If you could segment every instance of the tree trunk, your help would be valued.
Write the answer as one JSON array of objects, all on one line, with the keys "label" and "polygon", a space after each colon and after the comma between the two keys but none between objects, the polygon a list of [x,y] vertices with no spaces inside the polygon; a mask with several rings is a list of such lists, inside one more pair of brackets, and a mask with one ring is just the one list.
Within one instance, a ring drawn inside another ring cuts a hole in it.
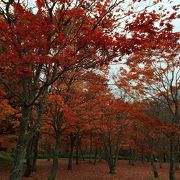
[{"label": "tree trunk", "polygon": [[48,144],[47,149],[47,161],[50,161],[51,157],[52,152],[51,154],[52,151],[51,148],[51,146],[52,145]]},{"label": "tree trunk", "polygon": [[156,164],[154,160],[155,160],[155,156],[153,154],[151,157],[151,163],[153,171],[154,177],[157,178],[159,177],[157,169]]},{"label": "tree trunk", "polygon": [[144,163],[144,153],[142,149],[141,156],[141,162]]},{"label": "tree trunk", "polygon": [[98,159],[100,163],[102,160],[102,158],[103,152],[101,148],[99,150],[99,156]]},{"label": "tree trunk", "polygon": [[71,132],[70,137],[70,148],[69,157],[67,170],[72,170],[72,160],[73,156],[74,144],[75,138],[73,134]]},{"label": "tree trunk", "polygon": [[110,174],[115,174],[115,159],[114,161],[113,157],[110,156],[106,153],[108,152],[105,152],[106,155],[106,159],[108,163],[109,171]]},{"label": "tree trunk", "polygon": [[34,147],[33,152],[34,150],[33,158],[32,171],[35,172],[36,172],[37,168],[37,161],[38,149],[38,145],[40,134],[38,131],[35,136],[34,143],[33,149]]},{"label": "tree trunk", "polygon": [[135,163],[135,150],[134,150],[130,148],[130,151],[129,164],[133,166],[135,165],[134,161]]},{"label": "tree trunk", "polygon": [[30,109],[27,107],[23,107],[23,117],[20,122],[20,127],[18,139],[17,144],[15,151],[15,154],[12,169],[10,175],[10,180],[20,180],[22,176],[23,172],[23,163],[25,156],[27,140],[26,135],[27,123],[29,119]]},{"label": "tree trunk", "polygon": [[68,162],[68,165],[67,170],[72,170],[72,162],[73,150],[73,146],[70,151]]},{"label": "tree trunk", "polygon": [[26,155],[26,168],[24,174],[25,177],[29,177],[33,171],[36,171],[36,164],[37,152],[38,144],[39,136],[39,132],[37,131],[29,140],[27,144]]},{"label": "tree trunk", "polygon": [[174,140],[170,140],[170,163],[169,176],[169,180],[175,180],[176,179],[175,176],[176,168],[175,167],[176,161],[175,163],[176,157],[176,151],[175,144]]},{"label": "tree trunk", "polygon": [[153,153],[154,145],[154,140],[151,136],[151,141],[150,145],[149,149],[150,147],[150,152],[151,164],[154,176],[154,178],[158,178],[159,177],[156,164],[155,161],[156,158],[155,157]]},{"label": "tree trunk", "polygon": [[179,170],[179,163],[177,161],[175,167],[176,171]]},{"label": "tree trunk", "polygon": [[55,133],[57,134],[56,141],[55,149],[53,151],[53,163],[51,168],[50,175],[48,179],[49,180],[55,180],[56,178],[56,176],[58,168],[58,160],[60,145],[60,133],[58,132],[59,133]]},{"label": "tree trunk", "polygon": [[36,170],[36,166],[37,150],[39,136],[39,132],[37,132],[29,141],[27,146],[26,155],[26,168],[24,174],[25,177],[29,177],[30,176],[32,172]]},{"label": "tree trunk", "polygon": [[104,135],[102,135],[103,137],[104,146],[105,158],[108,164],[109,169],[109,173],[111,174],[115,174],[115,169],[117,160],[118,160],[120,145],[120,135],[119,135],[117,140],[116,145],[115,153],[113,155],[112,150],[112,145],[111,147],[112,143],[110,141],[112,140]]},{"label": "tree trunk", "polygon": [[109,167],[110,169],[109,173],[111,174],[115,174],[115,166],[113,164]]},{"label": "tree trunk", "polygon": [[162,168],[163,167],[162,164],[162,157],[163,159],[162,154],[161,152],[159,155],[159,167]]},{"label": "tree trunk", "polygon": [[79,163],[79,138],[77,136],[76,143],[76,165],[80,164]]},{"label": "tree trunk", "polygon": [[163,153],[163,161],[165,164],[166,160],[166,153]]},{"label": "tree trunk", "polygon": [[93,165],[97,164],[96,163],[98,152],[97,144],[96,146],[95,153]]},{"label": "tree trunk", "polygon": [[29,177],[31,174],[32,170],[33,158],[34,154],[33,149],[33,139],[34,138],[30,139],[27,146],[26,155],[26,168],[24,174],[25,177]]},{"label": "tree trunk", "polygon": [[83,160],[84,162],[85,160],[82,149],[81,150],[81,146],[78,148],[80,148],[80,152]]},{"label": "tree trunk", "polygon": [[129,164],[130,166],[131,164],[131,158],[132,160],[131,155],[131,148],[129,148],[129,162],[128,160]]},{"label": "tree trunk", "polygon": [[176,153],[176,170],[179,170],[179,157],[180,159],[179,155],[180,157],[179,151],[177,155]]},{"label": "tree trunk", "polygon": [[92,131],[90,134],[90,145],[89,158],[89,163],[92,163]]}]

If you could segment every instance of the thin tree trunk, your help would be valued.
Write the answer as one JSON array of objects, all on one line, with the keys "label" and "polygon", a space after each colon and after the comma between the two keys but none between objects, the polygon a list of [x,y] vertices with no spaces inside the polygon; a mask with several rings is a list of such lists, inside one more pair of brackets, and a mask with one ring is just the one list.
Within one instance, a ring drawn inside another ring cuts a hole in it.
[{"label": "thin tree trunk", "polygon": [[115,167],[113,163],[114,162],[111,162],[110,169],[109,173],[111,174],[115,174]]},{"label": "thin tree trunk", "polygon": [[55,147],[53,151],[53,162],[51,168],[50,175],[48,179],[49,180],[54,180],[56,179],[56,175],[58,170],[58,165],[59,153],[61,144],[60,140],[61,136],[61,127],[63,120],[63,115],[64,115],[63,111],[58,111],[56,115],[56,119],[54,121],[54,132],[56,136],[56,142]]},{"label": "thin tree trunk", "polygon": [[105,151],[105,158],[108,164],[109,169],[109,173],[111,174],[115,174],[115,168],[112,155],[111,155],[107,146],[107,144],[104,145]]},{"label": "thin tree trunk", "polygon": [[26,168],[24,174],[25,177],[29,177],[30,176],[32,171],[33,157],[34,156],[33,153],[34,155],[33,148],[33,138],[31,138],[28,143],[26,153]]},{"label": "thin tree trunk", "polygon": [[[24,174],[25,177],[29,177],[31,174],[33,170],[35,170],[37,154],[37,148],[38,144],[39,136],[38,128],[40,124],[43,117],[44,110],[44,106],[42,105],[41,104],[39,111],[38,117],[35,122],[36,123],[32,122],[33,123],[30,126],[30,131],[29,129],[30,134],[28,138],[29,140],[27,146],[28,146],[26,152],[27,150],[26,155],[26,168]],[[31,120],[31,117],[30,118]],[[32,128],[31,126],[32,125]]]},{"label": "thin tree trunk", "polygon": [[80,151],[83,161],[85,160],[82,149],[81,150],[81,146],[79,147],[80,149]]},{"label": "thin tree trunk", "polygon": [[131,165],[132,161],[131,152],[131,148],[129,148],[129,165]]},{"label": "thin tree trunk", "polygon": [[130,148],[130,151],[129,164],[133,166],[135,165],[134,161],[135,163],[135,150],[134,150]]},{"label": "thin tree trunk", "polygon": [[101,148],[99,150],[99,156],[98,159],[100,163],[102,160],[102,156],[103,152]]},{"label": "thin tree trunk", "polygon": [[176,170],[179,170],[179,160],[180,156],[179,158],[180,155],[178,151],[178,154],[176,156]]},{"label": "thin tree trunk", "polygon": [[34,150],[33,158],[32,171],[35,172],[36,172],[37,168],[37,163],[38,149],[38,145],[40,134],[38,131],[35,136],[34,142],[34,146],[32,147],[34,147],[33,152]]},{"label": "thin tree trunk", "polygon": [[111,144],[108,142],[108,138],[104,135],[102,135],[103,137],[104,146],[105,158],[108,164],[109,169],[109,173],[111,174],[115,174],[115,169],[113,161],[113,159],[110,149],[109,145]]},{"label": "thin tree trunk", "polygon": [[92,163],[92,132],[90,132],[90,146],[89,159],[89,163]]},{"label": "thin tree trunk", "polygon": [[142,149],[141,156],[141,162],[144,163],[144,151]]},{"label": "thin tree trunk", "polygon": [[97,164],[96,163],[98,153],[98,149],[96,144],[95,153],[93,165]]},{"label": "thin tree trunk", "polygon": [[179,163],[177,161],[175,167],[176,171],[179,170]]},{"label": "thin tree trunk", "polygon": [[115,174],[116,163],[118,159],[120,146],[120,135],[119,133],[118,138],[116,143],[116,147],[114,155],[113,156],[112,149],[112,143],[110,143],[111,139],[106,137],[105,135],[101,135],[103,136],[104,148],[106,160],[108,164],[109,168],[109,173],[111,174]]},{"label": "thin tree trunk", "polygon": [[151,159],[151,163],[153,171],[154,177],[157,178],[159,177],[156,165],[155,160],[154,162],[155,157],[152,153]]},{"label": "thin tree trunk", "polygon": [[20,122],[20,127],[18,139],[16,148],[15,153],[14,160],[12,168],[10,175],[10,180],[20,180],[22,176],[23,172],[23,163],[25,156],[27,141],[26,135],[27,123],[29,119],[30,111],[31,110],[27,107],[24,107],[23,110],[23,117]]},{"label": "thin tree trunk", "polygon": [[155,157],[153,153],[154,145],[154,140],[155,139],[151,138],[151,143],[150,148],[151,152],[150,150],[151,164],[153,172],[155,178],[158,178],[159,177],[156,164],[155,161]]},{"label": "thin tree trunk", "polygon": [[55,148],[53,151],[53,163],[51,168],[50,175],[48,179],[49,180],[55,180],[56,178],[56,176],[58,168],[58,159],[59,155],[60,143],[60,132],[57,132],[56,135],[57,135],[56,139],[56,143]]},{"label": "thin tree trunk", "polygon": [[29,141],[27,146],[26,155],[26,168],[24,174],[25,177],[29,177],[30,176],[32,172],[36,170],[36,163],[37,153],[37,149],[39,137],[39,132],[37,132]]},{"label": "thin tree trunk", "polygon": [[176,166],[175,168],[176,161],[175,163],[176,157],[176,153],[175,144],[174,140],[170,140],[170,163],[169,176],[169,180],[175,180],[176,178],[175,179]]},{"label": "thin tree trunk", "polygon": [[76,143],[76,165],[80,164],[79,163],[79,138],[77,136]]},{"label": "thin tree trunk", "polygon": [[51,157],[51,146],[52,145],[48,144],[47,149],[47,161],[50,161]]},{"label": "thin tree trunk", "polygon": [[166,153],[163,153],[163,162],[166,163]]},{"label": "thin tree trunk", "polygon": [[70,148],[69,157],[67,170],[72,170],[72,160],[73,156],[74,144],[75,138],[73,134],[71,132],[70,137]]},{"label": "thin tree trunk", "polygon": [[73,151],[73,147],[71,147],[71,148],[68,161],[68,165],[67,170],[72,170],[72,161]]},{"label": "thin tree trunk", "polygon": [[161,152],[159,155],[159,167],[162,168],[163,167],[162,164],[162,157],[163,159],[162,154]]}]

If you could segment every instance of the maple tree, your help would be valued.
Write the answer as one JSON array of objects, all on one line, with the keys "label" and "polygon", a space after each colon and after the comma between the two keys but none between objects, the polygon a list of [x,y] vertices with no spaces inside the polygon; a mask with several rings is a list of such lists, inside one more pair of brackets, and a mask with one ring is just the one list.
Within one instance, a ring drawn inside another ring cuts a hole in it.
[{"label": "maple tree", "polygon": [[[32,11],[32,10],[19,1],[2,1],[1,5],[1,14],[4,19],[1,19],[1,41],[5,48],[1,55],[1,66],[9,64],[6,73],[3,67],[1,71],[1,82],[11,94],[15,96],[17,102],[22,109],[22,118],[20,118],[20,128],[18,142],[15,155],[14,164],[11,175],[11,179],[18,179],[21,175],[23,160],[27,143],[39,125],[41,120],[36,120],[36,127],[26,132],[29,118],[30,118],[31,108],[34,104],[44,104],[48,88],[55,81],[65,72],[74,68],[90,68],[96,66],[96,64],[102,64],[111,60],[114,55],[113,46],[113,40],[109,33],[115,24],[114,16],[111,16],[111,11],[116,7],[117,3],[111,4],[108,0],[105,4],[89,2],[89,3],[78,1],[75,3],[67,1],[45,1],[37,0],[37,12]],[[99,14],[99,18],[95,18],[95,14]],[[13,84],[17,86],[20,88],[15,88],[11,85]],[[110,15],[107,21],[106,15]],[[43,114],[43,108],[42,106],[41,114]],[[103,5],[104,8],[99,8]]]},{"label": "maple tree", "polygon": [[102,118],[102,128],[100,128],[100,132],[104,143],[105,155],[109,168],[109,173],[113,174],[115,173],[116,163],[118,159],[120,147],[122,145],[122,141],[125,130],[125,129],[128,125],[127,118],[126,104],[120,101],[118,102],[111,102],[110,100],[109,105],[109,109],[107,112],[107,106],[106,108],[106,112],[103,113]]},{"label": "maple tree", "polygon": [[74,78],[78,75],[73,73],[72,72],[72,75],[70,74],[68,79],[66,74],[66,79],[65,81],[60,83],[58,82],[56,83],[58,84],[51,87],[51,91],[49,94],[47,105],[47,109],[44,122],[43,123],[41,129],[42,133],[48,134],[50,136],[55,137],[55,143],[54,148],[51,147],[53,159],[53,164],[49,178],[50,179],[55,179],[57,170],[58,168],[58,158],[59,152],[61,145],[61,137],[64,132],[67,128],[70,128],[74,123],[75,125],[76,121],[74,116],[75,114],[68,105],[69,98],[70,99],[72,99],[72,94],[70,97],[70,93],[72,93],[72,83],[74,83]]},{"label": "maple tree", "polygon": [[[29,176],[36,168],[36,162],[38,150],[38,141],[47,141],[47,146],[51,148],[53,162],[49,179],[55,179],[58,168],[58,156],[62,148],[68,149],[69,153],[68,169],[72,169],[73,152],[76,151],[76,164],[79,164],[79,151],[83,154],[81,147],[89,149],[89,162],[96,161],[98,151],[102,151],[111,173],[115,173],[116,163],[119,156],[120,148],[125,149],[129,148],[132,156],[137,155],[140,151],[150,157],[155,177],[159,176],[154,159],[158,151],[157,143],[161,138],[168,137],[170,141],[170,171],[169,176],[170,180],[175,180],[175,160],[177,152],[179,136],[179,109],[180,75],[178,54],[179,50],[179,33],[173,31],[172,21],[178,17],[177,12],[179,6],[173,6],[173,12],[166,13],[161,6],[158,13],[147,8],[162,3],[157,0],[137,11],[135,5],[144,4],[144,0],[131,0],[127,4],[127,11],[124,7],[126,2],[122,0],[111,1],[107,0],[102,1],[62,0],[37,0],[33,2],[36,7],[32,7],[20,0],[3,0],[0,4],[0,107],[0,120],[2,136],[0,140],[2,147],[12,149],[13,145],[4,142],[7,138],[9,142],[17,138],[13,166],[10,175],[11,180],[20,180],[23,173],[23,162],[26,158],[26,167],[24,175]],[[110,90],[108,84],[109,65],[111,62],[124,64],[120,70],[120,77],[116,84],[124,95],[118,99]],[[157,104],[161,104],[160,108],[152,107]],[[161,116],[166,111],[167,118]],[[144,99],[149,99],[145,103]],[[147,146],[143,145],[146,141]]]},{"label": "maple tree", "polygon": [[[171,23],[174,18],[176,18],[176,13],[174,13],[165,18],[159,19],[159,14],[152,14],[145,16],[141,13],[137,18],[135,22],[128,24],[127,29],[131,32],[133,32],[132,38],[139,39],[143,35],[144,41],[139,43],[142,44],[136,50],[133,54],[128,57],[126,65],[128,66],[128,70],[121,68],[120,72],[121,78],[119,81],[119,87],[123,88],[127,91],[131,92],[135,96],[140,99],[146,98],[153,99],[157,101],[161,101],[169,112],[167,123],[169,124],[170,152],[170,164],[169,179],[175,179],[175,159],[177,147],[177,141],[178,135],[175,126],[179,127],[179,89],[180,81],[179,56],[178,58],[179,50],[179,33],[172,31],[173,27]],[[155,22],[160,22],[160,26],[155,28]],[[151,23],[146,27],[145,24],[150,21]],[[142,23],[141,21],[142,19],[146,20]]]},{"label": "maple tree", "polygon": [[[74,149],[75,147],[76,153],[76,164],[79,164],[79,155],[80,145],[82,138],[85,135],[90,137],[90,156],[89,161],[91,162],[92,151],[94,131],[94,126],[93,128],[92,123],[94,120],[96,115],[97,115],[93,110],[93,106],[95,106],[97,102],[96,99],[100,92],[104,90],[102,89],[106,89],[105,85],[100,84],[106,82],[105,78],[93,72],[84,72],[83,75],[78,78],[80,80],[81,84],[78,86],[76,82],[76,92],[72,92],[75,97],[71,98],[69,106],[70,106],[76,115],[76,120],[74,124],[70,130],[69,128],[70,147],[69,154],[70,152],[68,166],[67,170],[72,170],[72,158]],[[77,89],[77,87],[80,87],[80,88]]]},{"label": "maple tree", "polygon": [[47,109],[45,115],[45,119],[42,123],[41,127],[42,135],[45,134],[49,136],[55,140],[55,144],[51,143],[51,147],[53,160],[53,165],[51,170],[51,174],[49,179],[53,179],[55,178],[58,166],[58,155],[60,150],[62,138],[65,137],[70,140],[69,147],[70,147],[69,152],[68,170],[72,170],[72,159],[74,148],[76,148],[76,162],[78,165],[79,161],[80,136],[88,129],[89,116],[92,116],[92,113],[88,115],[88,106],[92,109],[91,104],[97,96],[97,91],[105,87],[100,84],[97,90],[98,85],[90,85],[92,80],[98,84],[105,79],[92,72],[80,72],[74,71],[76,72],[66,73],[66,78],[62,80],[62,82],[57,81],[53,86],[51,86],[50,92],[48,98],[47,105]]}]

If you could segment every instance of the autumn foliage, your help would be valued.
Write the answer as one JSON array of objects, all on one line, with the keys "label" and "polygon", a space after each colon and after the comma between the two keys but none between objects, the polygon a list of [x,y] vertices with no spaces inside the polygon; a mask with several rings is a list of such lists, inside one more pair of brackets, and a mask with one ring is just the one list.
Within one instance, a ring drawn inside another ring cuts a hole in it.
[{"label": "autumn foliage", "polygon": [[[0,5],[0,150],[8,152],[14,157],[10,174],[10,180],[20,180],[22,176],[29,177],[31,173],[38,170],[36,161],[39,155],[44,153],[47,158],[53,160],[48,179],[52,180],[56,179],[59,166],[58,159],[64,155],[68,159],[67,170],[73,170],[73,158],[75,158],[76,164],[80,164],[80,159],[88,158],[89,162],[95,165],[98,158],[105,160],[111,174],[116,174],[116,165],[123,152],[123,158],[128,158],[130,165],[134,166],[137,158],[143,162],[150,161],[155,179],[159,176],[156,163],[157,158],[162,168],[162,161],[170,162],[169,175],[169,180],[175,180],[175,172],[178,168],[180,154],[179,150],[180,108],[180,72],[179,49],[179,33],[174,30],[174,20],[178,20],[178,5],[168,2],[171,9],[166,9],[162,1],[157,0],[148,3],[143,0],[122,1],[118,0],[112,1],[108,0],[98,1],[91,0],[87,1],[77,0],[36,0],[29,4],[20,0],[1,0]],[[111,77],[114,64],[119,69],[117,74]]]}]

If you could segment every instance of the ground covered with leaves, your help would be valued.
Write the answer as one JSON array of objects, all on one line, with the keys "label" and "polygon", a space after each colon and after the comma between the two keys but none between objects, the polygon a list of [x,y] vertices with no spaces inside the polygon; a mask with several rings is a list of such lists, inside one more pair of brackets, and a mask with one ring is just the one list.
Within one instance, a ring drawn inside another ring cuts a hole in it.
[{"label": "ground covered with leaves", "polygon": [[[136,162],[135,166],[128,165],[128,161],[118,161],[117,164],[117,168],[116,173],[117,174],[113,175],[108,174],[108,169],[107,164],[103,161],[99,162],[98,161],[96,165],[91,164],[87,161],[81,161],[79,165],[77,165],[73,164],[73,170],[71,171],[66,170],[67,165],[67,161],[65,160],[60,160],[60,165],[59,170],[57,176],[57,180],[154,180],[150,164],[146,163]],[[32,176],[28,178],[23,178],[23,180],[47,180],[50,172],[51,163],[50,163],[46,160],[38,160],[38,165],[37,172],[32,174]],[[8,163],[1,163],[0,174],[0,180],[6,180],[8,179],[9,167]],[[159,180],[168,180],[168,164],[163,164],[163,168],[158,168],[159,173],[160,177]],[[180,170],[178,171],[177,172],[177,180],[180,180]]]}]

